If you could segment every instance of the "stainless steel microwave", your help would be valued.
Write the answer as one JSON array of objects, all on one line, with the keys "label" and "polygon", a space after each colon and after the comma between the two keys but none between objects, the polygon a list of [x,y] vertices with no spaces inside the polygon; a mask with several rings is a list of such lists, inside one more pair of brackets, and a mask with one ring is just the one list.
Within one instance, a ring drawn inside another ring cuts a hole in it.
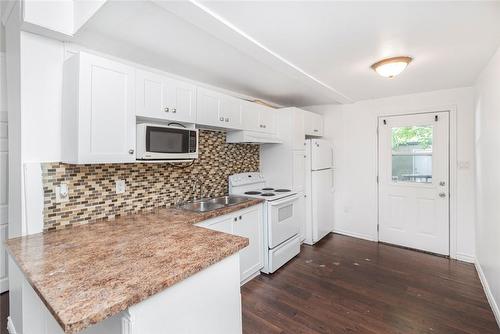
[{"label": "stainless steel microwave", "polygon": [[198,158],[198,130],[155,124],[142,123],[137,125],[137,130],[136,134],[137,138],[137,160],[185,160]]}]

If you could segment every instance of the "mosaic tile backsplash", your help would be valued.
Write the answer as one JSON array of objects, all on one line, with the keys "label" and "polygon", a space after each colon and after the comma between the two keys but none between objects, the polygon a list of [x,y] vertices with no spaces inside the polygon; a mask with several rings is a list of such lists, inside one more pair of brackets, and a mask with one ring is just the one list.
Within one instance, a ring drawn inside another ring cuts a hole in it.
[{"label": "mosaic tile backsplash", "polygon": [[[259,149],[258,145],[240,144],[226,144],[224,132],[200,130],[199,143],[199,158],[193,164],[145,163],[119,164],[73,165],[61,163],[43,163],[44,211],[44,230],[58,229],[103,219],[109,219],[122,215],[139,212],[167,205],[173,205],[180,201],[186,201],[194,196],[194,180],[198,179],[203,184],[202,191],[205,196],[219,196],[228,193],[227,182],[228,176],[235,173],[259,171]],[[64,203],[56,203],[55,187],[64,182],[69,186],[69,201]],[[115,180],[126,180],[126,192],[122,194],[115,194]],[[199,186],[196,195],[200,195]]]}]

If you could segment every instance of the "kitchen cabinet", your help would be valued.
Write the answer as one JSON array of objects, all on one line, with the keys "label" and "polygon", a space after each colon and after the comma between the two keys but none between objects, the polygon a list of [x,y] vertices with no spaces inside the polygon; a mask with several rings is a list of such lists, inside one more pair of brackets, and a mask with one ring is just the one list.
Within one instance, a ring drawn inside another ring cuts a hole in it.
[{"label": "kitchen cabinet", "polygon": [[244,130],[260,132],[272,134],[276,134],[276,111],[272,108],[256,103],[244,100],[241,100],[242,108],[242,117]]},{"label": "kitchen cabinet", "polygon": [[260,272],[264,265],[263,232],[263,213],[262,205],[260,204],[242,210],[236,211],[227,215],[210,219],[201,223],[197,224],[197,226],[203,227],[222,232],[241,236],[249,239],[249,245],[239,252],[240,264],[240,279],[243,284]]},{"label": "kitchen cabinet", "polygon": [[240,261],[241,281],[245,281],[255,273],[260,271],[264,264],[263,253],[263,239],[262,237],[263,233],[262,214],[261,210],[253,209],[252,210],[243,212],[235,218],[234,222],[233,233],[240,236],[245,237],[249,239],[249,246],[248,246],[240,251]]},{"label": "kitchen cabinet", "polygon": [[136,70],[136,115],[143,117],[183,122],[192,123],[196,122],[196,86],[183,81],[156,74],[151,72]]},{"label": "kitchen cabinet", "polygon": [[210,90],[204,88],[198,87],[197,92],[197,119],[196,123],[202,125],[213,127],[239,130],[242,129],[242,121],[241,100],[234,97]]},{"label": "kitchen cabinet", "polygon": [[305,142],[305,127],[304,123],[305,119],[305,111],[301,109],[297,108],[290,108],[291,116],[292,120],[291,133],[291,142],[293,150],[305,150],[306,143]]},{"label": "kitchen cabinet", "polygon": [[311,136],[323,136],[323,119],[322,115],[306,111],[304,111],[304,120],[305,134]]},{"label": "kitchen cabinet", "polygon": [[135,94],[135,68],[104,58],[86,53],[80,52],[65,61],[63,79],[62,142],[62,162],[79,164],[96,163],[122,163],[135,161],[135,106],[134,102]]}]

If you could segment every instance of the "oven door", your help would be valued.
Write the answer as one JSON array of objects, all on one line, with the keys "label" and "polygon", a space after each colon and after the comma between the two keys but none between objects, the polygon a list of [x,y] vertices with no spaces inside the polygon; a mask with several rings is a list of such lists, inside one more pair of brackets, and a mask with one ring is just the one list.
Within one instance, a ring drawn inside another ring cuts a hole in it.
[{"label": "oven door", "polygon": [[198,141],[197,130],[184,129],[149,125],[146,126],[144,135],[145,139],[144,143],[145,147],[144,151],[144,159],[192,159],[197,158],[197,147]]},{"label": "oven door", "polygon": [[267,219],[269,248],[274,248],[275,247],[299,233],[299,222],[296,213],[299,195],[294,195],[278,200],[268,202],[268,214]]}]

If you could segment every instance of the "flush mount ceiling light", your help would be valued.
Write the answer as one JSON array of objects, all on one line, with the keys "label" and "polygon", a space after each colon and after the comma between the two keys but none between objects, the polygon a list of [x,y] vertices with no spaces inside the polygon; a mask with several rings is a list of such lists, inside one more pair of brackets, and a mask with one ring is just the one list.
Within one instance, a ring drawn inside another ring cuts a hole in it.
[{"label": "flush mount ceiling light", "polygon": [[395,57],[384,59],[373,64],[371,68],[383,77],[392,78],[400,74],[407,66],[413,59],[407,56],[398,56],[400,57]]}]

